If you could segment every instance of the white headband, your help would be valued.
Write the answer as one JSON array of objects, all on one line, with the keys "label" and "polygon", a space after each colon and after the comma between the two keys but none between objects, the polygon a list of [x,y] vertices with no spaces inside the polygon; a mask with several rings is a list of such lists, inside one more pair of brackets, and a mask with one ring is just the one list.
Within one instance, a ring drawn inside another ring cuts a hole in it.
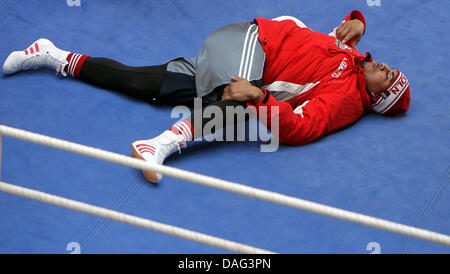
[{"label": "white headband", "polygon": [[400,72],[398,72],[398,75],[394,82],[389,87],[372,106],[373,110],[378,113],[383,114],[393,107],[403,94],[409,87],[409,83],[406,77]]}]

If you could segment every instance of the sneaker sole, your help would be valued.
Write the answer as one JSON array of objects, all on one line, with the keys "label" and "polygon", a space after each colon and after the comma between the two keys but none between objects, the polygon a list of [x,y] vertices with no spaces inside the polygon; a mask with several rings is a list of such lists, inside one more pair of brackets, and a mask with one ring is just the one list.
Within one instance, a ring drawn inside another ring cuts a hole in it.
[{"label": "sneaker sole", "polygon": [[[155,172],[147,171],[144,170],[142,171],[145,178],[149,181],[153,183],[157,183],[158,181],[158,177],[156,173]],[[142,160],[146,161],[145,160],[137,151],[133,145],[131,145],[131,148],[133,157]]]}]

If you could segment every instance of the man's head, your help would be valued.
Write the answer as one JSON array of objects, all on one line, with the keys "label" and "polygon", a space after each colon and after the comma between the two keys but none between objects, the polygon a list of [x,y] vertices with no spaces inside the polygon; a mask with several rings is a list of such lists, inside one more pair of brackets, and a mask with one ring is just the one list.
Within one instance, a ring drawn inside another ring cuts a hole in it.
[{"label": "man's head", "polygon": [[379,63],[372,60],[370,56],[360,63],[363,70],[366,82],[366,88],[371,100],[373,110],[378,113],[388,115],[395,115],[408,111],[410,100],[410,90],[408,81],[404,75],[399,71],[389,67],[384,63]]}]

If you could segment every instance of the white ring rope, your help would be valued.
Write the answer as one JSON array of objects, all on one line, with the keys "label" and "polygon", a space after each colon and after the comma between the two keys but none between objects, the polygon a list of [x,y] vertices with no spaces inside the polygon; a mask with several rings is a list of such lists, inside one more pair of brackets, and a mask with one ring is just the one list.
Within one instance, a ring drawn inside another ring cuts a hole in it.
[{"label": "white ring rope", "polygon": [[2,135],[0,132],[0,181],[2,177],[2,168],[1,170],[2,164]]},{"label": "white ring rope", "polygon": [[181,228],[126,214],[116,211],[65,198],[34,190],[6,183],[0,181],[0,191],[51,204],[70,209],[128,224],[141,227],[152,230],[187,239],[205,244],[240,253],[257,254],[269,254],[273,252],[234,242],[197,232]]},{"label": "white ring rope", "polygon": [[0,126],[0,134],[15,138],[48,146],[115,163],[142,170],[147,170],[157,172],[164,175],[199,184],[255,198],[311,212],[357,223],[417,238],[450,246],[450,236],[443,234],[398,223],[345,210],[273,192],[243,185],[191,172],[162,165],[152,164],[127,156],[102,150],[34,133],[1,125]]}]

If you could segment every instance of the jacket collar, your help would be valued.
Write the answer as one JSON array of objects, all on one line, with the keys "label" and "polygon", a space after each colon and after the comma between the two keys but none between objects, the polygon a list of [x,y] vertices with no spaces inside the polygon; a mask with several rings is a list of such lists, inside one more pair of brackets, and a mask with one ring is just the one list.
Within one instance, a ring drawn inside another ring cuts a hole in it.
[{"label": "jacket collar", "polygon": [[370,98],[366,88],[366,81],[364,75],[364,69],[360,66],[361,62],[366,61],[371,61],[373,60],[369,52],[367,52],[366,55],[354,55],[355,57],[355,64],[354,69],[357,74],[357,85],[361,95],[363,105],[365,110],[369,112],[372,111],[372,106]]}]

